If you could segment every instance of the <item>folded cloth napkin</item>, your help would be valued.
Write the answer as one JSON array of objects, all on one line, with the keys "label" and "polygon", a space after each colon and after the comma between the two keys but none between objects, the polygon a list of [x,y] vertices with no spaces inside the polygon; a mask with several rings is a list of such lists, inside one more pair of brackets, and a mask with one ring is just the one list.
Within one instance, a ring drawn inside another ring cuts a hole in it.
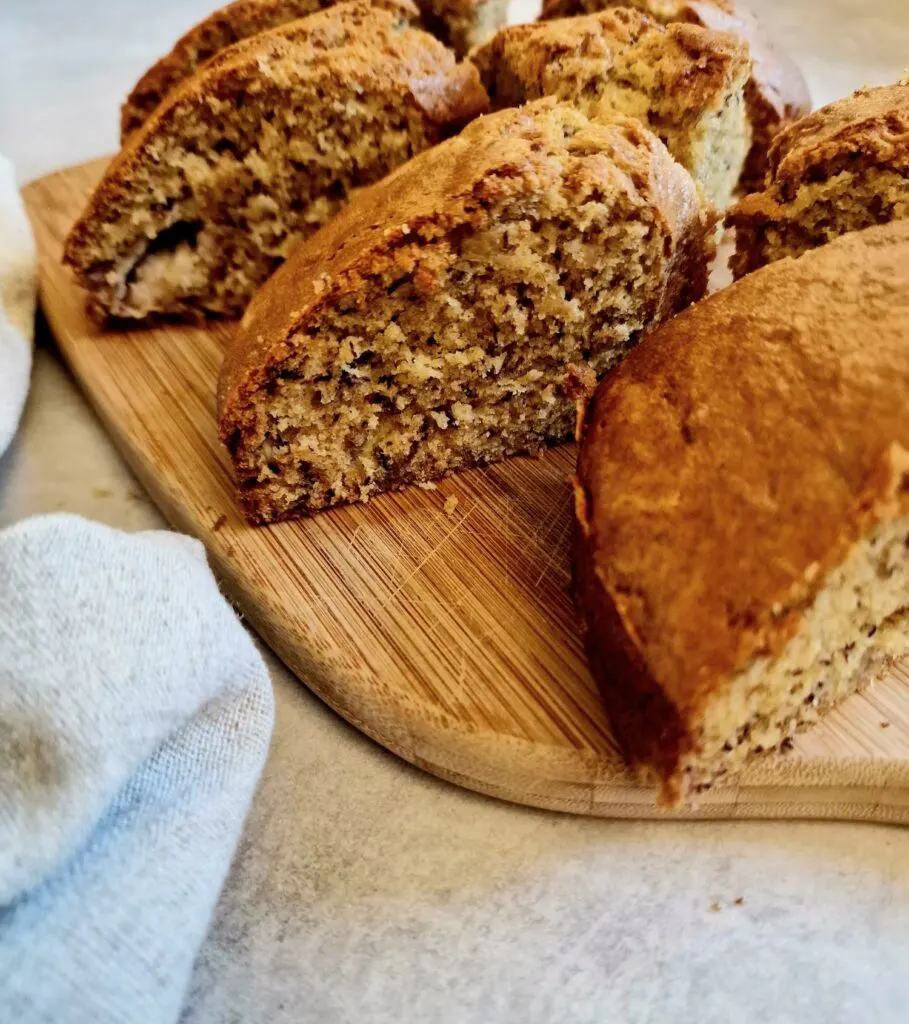
[{"label": "folded cloth napkin", "polygon": [[[74,516],[56,515],[29,519],[0,532],[0,1022],[26,1024],[102,1024],[130,1021],[160,1024],[178,1019],[197,950],[206,932],[266,756],[274,717],[268,672],[251,640],[219,592],[199,542],[165,532],[128,535]],[[27,386],[34,301],[34,264],[29,233],[5,167],[0,170],[0,448],[15,430]]]},{"label": "folded cloth napkin", "polygon": [[0,457],[6,449],[15,431],[27,392],[30,369],[36,293],[36,272],[35,249],[28,221],[17,191],[14,170],[9,161],[0,156]]}]

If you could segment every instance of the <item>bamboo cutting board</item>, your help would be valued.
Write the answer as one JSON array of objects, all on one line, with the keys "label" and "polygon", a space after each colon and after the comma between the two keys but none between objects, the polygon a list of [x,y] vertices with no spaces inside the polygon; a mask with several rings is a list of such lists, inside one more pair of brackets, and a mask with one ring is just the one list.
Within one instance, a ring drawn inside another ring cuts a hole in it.
[{"label": "bamboo cutting board", "polygon": [[216,439],[214,385],[231,325],[98,332],[84,317],[81,294],[59,262],[63,238],[104,166],[102,161],[62,171],[32,184],[24,191],[40,250],[41,301],[62,353],[124,455],[173,525],[204,540],[216,573],[253,626],[305,683],[353,725],[407,760],[445,779],[492,796],[544,808],[615,817],[814,817],[909,822],[909,671],[900,668],[866,694],[853,698],[795,743],[791,751],[760,759],[735,783],[713,789],[694,810],[667,812],[655,808],[655,791],[636,785],[624,768],[586,666],[568,587],[571,498],[566,479],[573,466],[574,446],[453,477],[432,490],[414,488],[301,521],[255,530],[244,524],[233,502],[229,464]]}]

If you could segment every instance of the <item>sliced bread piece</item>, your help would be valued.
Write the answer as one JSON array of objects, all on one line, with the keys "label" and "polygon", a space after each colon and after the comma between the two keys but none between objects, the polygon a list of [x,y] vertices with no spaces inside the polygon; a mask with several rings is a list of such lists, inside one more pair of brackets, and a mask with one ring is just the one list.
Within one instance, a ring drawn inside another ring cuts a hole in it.
[{"label": "sliced bread piece", "polygon": [[746,197],[729,212],[727,224],[736,229],[736,252],[729,264],[737,278],[775,260],[798,255],[848,232],[909,216],[909,83],[883,87],[863,89],[800,120],[777,137],[770,153],[770,173],[766,190]]},{"label": "sliced bread piece", "polygon": [[378,179],[486,108],[486,97],[472,64],[457,64],[452,53],[427,33],[402,27],[394,14],[361,1],[337,6],[244,41],[224,51],[172,93],[114,159],[66,241],[65,259],[89,293],[94,315],[119,317],[227,315],[241,314],[253,292],[300,241],[331,217],[354,190]]},{"label": "sliced bread piece", "polygon": [[909,650],[909,221],[845,236],[830,245],[762,269],[689,309],[657,330],[600,386],[583,428],[576,491],[578,519],[574,560],[578,599],[587,623],[587,649],[617,736],[632,764],[660,781],[670,804],[695,794],[760,752],[772,750]]},{"label": "sliced bread piece", "polygon": [[[205,62],[229,46],[262,32],[276,28],[334,5],[338,0],[236,0],[216,10],[182,36],[170,51],[145,72],[133,88],[121,108],[121,141],[141,126],[153,111],[172,90],[194,74]],[[420,12],[412,0],[371,0],[374,6],[395,11],[402,20],[415,24],[420,21]]]},{"label": "sliced bread piece", "polygon": [[[145,72],[133,88],[121,109],[121,140],[138,129],[169,93],[198,70],[201,65],[225,48],[264,31],[270,30],[334,5],[338,0],[235,0],[214,12],[183,35],[170,51]],[[507,0],[421,0],[422,11],[410,0],[372,0],[373,6],[389,9],[416,26],[420,24],[454,49],[462,57],[471,46],[482,42],[505,22]]]},{"label": "sliced bread piece", "polygon": [[478,119],[456,137],[421,155],[378,184],[359,193],[337,217],[304,244],[254,298],[225,360],[219,387],[221,435],[233,459],[242,507],[251,522],[262,523],[305,514],[521,452],[536,452],[573,434],[574,408],[565,380],[571,365],[601,375],[618,362],[646,330],[704,293],[714,222],[694,183],[656,137],[630,118],[595,124],[575,108],[546,99]]},{"label": "sliced bread piece", "polygon": [[722,209],[730,202],[752,141],[743,98],[751,67],[747,47],[738,37],[688,25],[673,24],[665,28],[636,10],[618,9],[597,14],[507,27],[471,54],[494,107],[514,106],[549,94],[575,104],[589,114],[605,111],[637,117],[663,140],[672,154],[702,184],[709,199]]},{"label": "sliced bread piece", "polygon": [[753,66],[744,96],[752,131],[752,143],[742,175],[741,190],[748,193],[762,187],[767,167],[767,153],[773,138],[784,127],[811,110],[810,96],[802,73],[788,54],[771,40],[752,12],[737,0],[544,0],[542,19],[590,13],[618,7],[633,7],[664,24],[679,22],[691,24],[714,30],[735,33],[748,44]]}]

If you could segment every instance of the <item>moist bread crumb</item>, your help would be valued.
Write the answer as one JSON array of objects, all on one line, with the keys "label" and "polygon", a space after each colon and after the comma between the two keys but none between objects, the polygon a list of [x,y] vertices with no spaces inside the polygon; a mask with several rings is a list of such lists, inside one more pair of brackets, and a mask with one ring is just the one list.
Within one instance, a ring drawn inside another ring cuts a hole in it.
[{"label": "moist bread crumb", "polygon": [[746,193],[762,188],[766,172],[768,149],[774,137],[783,127],[811,111],[811,101],[804,78],[793,60],[771,40],[752,12],[737,0],[544,0],[541,18],[545,19],[592,13],[620,7],[635,8],[662,24],[685,23],[718,31],[734,33],[747,43],[754,66],[745,91],[745,101],[752,132],[752,143],[742,174],[741,191]]},{"label": "moist bread crumb", "polygon": [[636,117],[662,139],[675,158],[701,183],[708,197],[720,210],[727,206],[741,176],[751,142],[751,128],[745,113],[744,92],[752,68],[746,45],[736,36],[680,23],[664,27],[634,9],[618,9],[591,15],[506,27],[471,54],[494,108],[517,105],[549,94],[576,105],[593,117],[598,111]]},{"label": "moist bread crumb", "polygon": [[232,456],[242,506],[250,521],[264,523],[307,513],[522,452],[536,452],[573,434],[575,406],[564,382],[572,363],[601,375],[617,363],[646,330],[704,293],[715,219],[689,176],[636,120],[621,118],[596,123],[568,105],[546,99],[488,116],[356,196],[340,215],[304,244],[255,297],[228,352],[220,381],[221,436]]},{"label": "moist bread crumb", "polygon": [[249,39],[219,53],[201,71],[175,90],[115,157],[66,241],[64,256],[89,294],[90,309],[96,317],[240,315],[254,291],[296,245],[337,212],[352,192],[380,178],[487,108],[487,99],[472,64],[457,64],[452,53],[431,35],[403,26],[396,15],[363,2],[342,4]]},{"label": "moist bread crumb", "polygon": [[736,251],[729,264],[736,278],[778,259],[799,255],[850,231],[909,217],[909,84],[863,89],[802,119],[777,136],[770,153],[770,173],[765,190],[746,197],[728,213],[727,225],[736,229]]},{"label": "moist bread crumb", "polygon": [[904,400],[909,388],[909,221],[853,233],[801,257],[767,266],[662,325],[601,384],[587,417],[579,457],[576,498],[579,511],[574,560],[578,600],[587,624],[587,649],[617,737],[633,766],[660,783],[665,802],[685,801],[816,720],[817,715],[872,680],[909,649],[909,421]]}]

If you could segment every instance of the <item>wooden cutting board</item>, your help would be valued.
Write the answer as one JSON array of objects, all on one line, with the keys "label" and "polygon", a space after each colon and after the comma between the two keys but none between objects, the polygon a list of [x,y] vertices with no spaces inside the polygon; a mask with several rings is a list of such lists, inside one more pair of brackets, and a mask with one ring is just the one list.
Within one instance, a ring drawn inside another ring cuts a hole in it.
[{"label": "wooden cutting board", "polygon": [[253,530],[243,522],[233,502],[229,464],[216,438],[214,386],[231,325],[144,329],[118,333],[98,332],[83,314],[82,296],[59,262],[63,237],[105,165],[102,161],[62,171],[29,185],[24,192],[40,250],[41,302],[64,356],[128,462],[174,526],[203,540],[222,583],[250,622],[302,681],[352,724],[414,765],[479,792],[538,807],[612,817],[814,817],[909,822],[909,672],[902,668],[798,738],[790,752],[760,759],[735,783],[713,789],[694,809],[668,813],[655,807],[655,791],[636,785],[622,764],[584,659],[578,626],[568,591],[571,498],[566,479],[574,464],[573,446],[454,477],[429,490],[413,488],[358,506],[335,509],[304,521]]}]

